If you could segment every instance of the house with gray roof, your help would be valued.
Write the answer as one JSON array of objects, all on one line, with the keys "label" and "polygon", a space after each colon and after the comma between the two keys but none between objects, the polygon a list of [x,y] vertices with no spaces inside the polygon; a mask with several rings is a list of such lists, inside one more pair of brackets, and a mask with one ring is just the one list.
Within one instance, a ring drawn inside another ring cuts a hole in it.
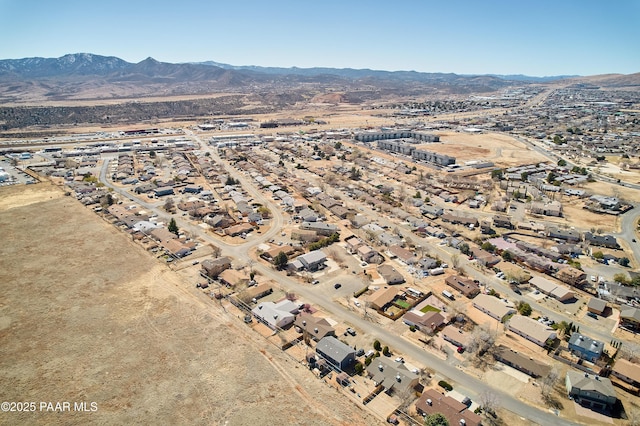
[{"label": "house with gray roof", "polygon": [[333,234],[339,232],[339,228],[335,225],[323,222],[304,222],[300,225],[300,229],[313,231],[320,235],[328,236]]},{"label": "house with gray roof", "polygon": [[619,249],[620,247],[615,237],[610,235],[603,235],[593,234],[590,232],[584,232],[584,240],[591,245],[604,247],[614,249]]},{"label": "house with gray roof", "polygon": [[387,394],[395,393],[401,395],[406,391],[415,388],[418,383],[418,375],[408,370],[403,363],[395,362],[391,359],[386,357],[378,357],[367,367],[366,371],[368,375],[374,382],[376,386],[382,386]]},{"label": "house with gray roof", "polygon": [[392,246],[396,245],[398,246],[402,246],[403,244],[402,240],[398,237],[392,234],[385,232],[384,232],[377,236],[380,243],[386,246]]},{"label": "house with gray roof", "polygon": [[343,343],[333,336],[327,336],[318,341],[316,348],[316,353],[325,360],[333,367],[337,369],[344,370],[352,365],[355,361],[355,352],[353,348]]},{"label": "house with gray roof", "polygon": [[300,262],[303,268],[309,271],[316,271],[320,269],[324,268],[327,258],[325,254],[322,250],[315,250],[308,253],[301,255],[296,258],[296,261]]},{"label": "house with gray roof", "polygon": [[582,359],[592,362],[597,361],[602,355],[604,347],[603,342],[598,341],[576,332],[571,335],[568,345],[571,352]]},{"label": "house with gray roof", "polygon": [[592,375],[585,373],[569,370],[566,375],[565,384],[569,397],[584,407],[600,411],[607,411],[612,409],[617,400],[617,396],[610,379]]}]

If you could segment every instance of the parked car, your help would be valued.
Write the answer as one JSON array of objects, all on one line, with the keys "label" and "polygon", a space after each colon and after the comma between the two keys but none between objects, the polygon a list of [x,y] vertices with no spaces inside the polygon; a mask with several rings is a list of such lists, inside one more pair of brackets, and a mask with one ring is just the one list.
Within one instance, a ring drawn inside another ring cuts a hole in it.
[{"label": "parked car", "polygon": [[404,363],[404,361],[403,357],[397,357],[395,360],[395,362]]},{"label": "parked car", "polygon": [[355,330],[351,328],[347,328],[346,333],[347,333],[352,336],[355,336],[356,335],[356,331]]},{"label": "parked car", "polygon": [[597,314],[596,314],[592,312],[587,312],[587,316],[588,316],[597,320],[598,318]]}]

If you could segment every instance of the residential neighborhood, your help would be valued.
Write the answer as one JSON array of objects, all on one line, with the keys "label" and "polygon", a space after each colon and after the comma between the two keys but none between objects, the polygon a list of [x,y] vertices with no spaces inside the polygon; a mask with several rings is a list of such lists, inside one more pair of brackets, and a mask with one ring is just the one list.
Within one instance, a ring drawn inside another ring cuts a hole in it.
[{"label": "residential neighborhood", "polygon": [[[509,410],[529,410],[528,406],[544,410],[575,402],[572,417],[584,407],[606,417],[617,416],[637,396],[639,380],[632,367],[638,362],[637,333],[640,328],[640,296],[637,292],[639,258],[636,201],[617,189],[614,196],[602,189],[599,160],[582,160],[588,151],[618,153],[610,134],[577,148],[575,134],[561,144],[536,137],[544,130],[530,127],[509,137],[538,153],[539,159],[509,160],[490,155],[471,162],[429,149],[479,136],[458,122],[438,122],[436,126],[289,131],[221,135],[205,126],[193,126],[128,142],[120,134],[68,150],[36,151],[26,164],[29,174],[52,181],[171,269],[184,275],[190,286],[236,316],[247,326],[323,380],[382,420],[409,425],[434,413],[441,413],[453,424],[486,424],[497,408],[494,401],[504,389],[500,381],[515,380]],[[470,392],[481,380],[490,383],[487,392]],[[478,120],[474,125],[489,136],[495,129]],[[633,229],[621,229],[614,224],[629,220]],[[513,118],[514,128],[525,118]]]}]

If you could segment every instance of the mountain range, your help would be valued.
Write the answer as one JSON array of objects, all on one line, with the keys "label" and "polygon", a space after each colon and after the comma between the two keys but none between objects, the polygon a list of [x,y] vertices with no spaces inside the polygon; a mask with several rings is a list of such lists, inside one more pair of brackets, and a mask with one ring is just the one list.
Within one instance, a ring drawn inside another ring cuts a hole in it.
[{"label": "mountain range", "polygon": [[[342,68],[286,68],[251,66],[236,66],[211,61],[196,63],[163,63],[150,57],[138,63],[131,63],[116,57],[77,52],[57,58],[0,59],[0,105],[21,104],[32,105],[50,101],[84,101],[230,93],[274,95],[296,95],[308,99],[318,95],[337,92],[346,94],[345,99],[350,102],[383,99],[387,96],[411,96],[491,93],[506,87],[562,81],[578,81],[584,77],[569,76],[533,77],[518,75],[462,75],[451,73],[427,73],[412,71],[389,71]],[[628,76],[612,75],[597,79],[590,78],[589,84],[601,84],[609,79],[614,86],[639,85],[640,73]]]}]

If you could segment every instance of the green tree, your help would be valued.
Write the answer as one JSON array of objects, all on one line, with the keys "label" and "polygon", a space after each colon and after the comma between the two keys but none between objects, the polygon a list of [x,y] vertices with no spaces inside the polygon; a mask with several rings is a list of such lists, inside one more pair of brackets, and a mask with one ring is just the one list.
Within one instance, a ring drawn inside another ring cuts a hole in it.
[{"label": "green tree", "polygon": [[382,348],[380,341],[376,340],[373,343],[373,347],[376,351],[380,351]]},{"label": "green tree", "polygon": [[597,251],[592,254],[592,255],[594,259],[600,259],[600,260],[604,258],[604,256],[603,252],[599,251]]},{"label": "green tree", "polygon": [[514,260],[513,259],[513,255],[508,251],[504,251],[502,255],[503,260],[508,261]]},{"label": "green tree", "polygon": [[364,371],[364,367],[362,363],[358,361],[359,362],[356,362],[354,366],[354,370],[356,374],[361,375]]},{"label": "green tree", "polygon": [[565,167],[567,164],[567,163],[564,159],[560,159],[557,163],[557,165],[561,167]]},{"label": "green tree", "polygon": [[334,144],[334,148],[338,150],[341,149],[342,145],[343,144],[339,141]]},{"label": "green tree", "polygon": [[497,247],[489,242],[484,242],[481,247],[482,249],[491,253],[493,253],[495,250],[496,248]]},{"label": "green tree", "polygon": [[449,422],[445,416],[443,414],[439,413],[436,413],[429,415],[425,418],[424,425],[427,426],[450,426]]},{"label": "green tree", "polygon": [[389,346],[384,346],[382,351],[383,353],[383,355],[388,356],[390,355],[390,351],[388,347]]},{"label": "green tree", "polygon": [[466,243],[461,243],[458,248],[459,248],[460,252],[466,255],[469,255],[470,253],[470,248],[468,244]]},{"label": "green tree", "polygon": [[526,302],[519,302],[517,308],[520,315],[527,316],[531,315],[532,311],[532,309],[530,305]]},{"label": "green tree", "polygon": [[283,269],[287,265],[288,261],[288,256],[285,252],[281,251],[274,257],[273,262],[275,267],[279,270]]},{"label": "green tree", "polygon": [[549,173],[546,180],[547,180],[548,183],[553,183],[557,177],[557,174],[553,172],[549,172]]},{"label": "green tree", "polygon": [[354,180],[358,180],[361,178],[362,174],[362,172],[354,166],[353,166],[350,173],[350,179]]},{"label": "green tree", "polygon": [[494,169],[491,173],[491,178],[494,179],[501,180],[503,176],[503,172],[504,173],[502,169]]},{"label": "green tree", "polygon": [[174,218],[172,217],[169,223],[168,228],[169,231],[177,235],[179,235],[179,228]]},{"label": "green tree", "polygon": [[420,191],[417,191],[415,195],[414,194],[414,198],[418,199],[422,198],[422,196]]}]

